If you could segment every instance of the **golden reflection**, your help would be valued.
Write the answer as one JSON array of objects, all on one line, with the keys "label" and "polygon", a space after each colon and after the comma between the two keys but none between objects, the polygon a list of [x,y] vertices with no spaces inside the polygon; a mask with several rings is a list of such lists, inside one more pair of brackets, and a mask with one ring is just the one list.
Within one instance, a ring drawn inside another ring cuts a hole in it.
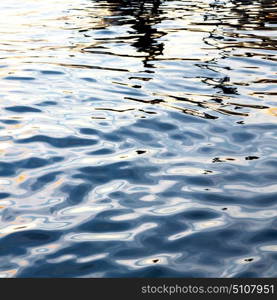
[{"label": "golden reflection", "polygon": [[15,129],[19,129],[25,126],[25,124],[21,123],[18,124],[10,125],[6,128],[9,130]]},{"label": "golden reflection", "polygon": [[29,262],[26,260],[22,259],[18,261],[18,264],[23,267],[25,267],[29,265]]},{"label": "golden reflection", "polygon": [[277,108],[272,108],[274,107],[267,109],[266,112],[271,115],[273,116],[277,116]]},{"label": "golden reflection", "polygon": [[267,123],[269,122],[274,123],[276,122],[276,117],[277,113],[276,112],[276,108],[270,108],[268,109],[264,109],[252,111],[251,113],[245,122],[246,123],[248,124]]},{"label": "golden reflection", "polygon": [[53,187],[57,187],[61,185],[64,181],[65,180],[61,178],[59,179],[55,182],[53,183]]},{"label": "golden reflection", "polygon": [[2,155],[6,153],[7,152],[8,152],[7,150],[11,148],[13,144],[12,141],[8,140],[9,141],[1,141],[0,144],[0,154]]},{"label": "golden reflection", "polygon": [[11,270],[0,271],[0,277],[1,279],[3,273],[3,275],[7,275],[3,277],[7,277],[14,276],[17,272],[19,270],[15,269],[9,269]]},{"label": "golden reflection", "polygon": [[27,175],[26,174],[22,174],[18,176],[15,180],[17,183],[21,183],[27,179]]}]

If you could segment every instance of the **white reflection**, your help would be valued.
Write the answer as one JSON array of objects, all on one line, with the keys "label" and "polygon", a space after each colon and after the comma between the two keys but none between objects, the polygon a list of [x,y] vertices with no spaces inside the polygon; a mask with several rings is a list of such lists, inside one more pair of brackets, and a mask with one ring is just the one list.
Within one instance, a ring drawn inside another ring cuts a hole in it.
[{"label": "white reflection", "polygon": [[235,263],[240,265],[243,264],[248,264],[253,261],[257,262],[259,259],[260,261],[260,257],[258,256],[251,256],[251,258],[245,257],[247,258],[241,258],[234,261]]},{"label": "white reflection", "polygon": [[181,256],[180,254],[175,254],[169,253],[171,254],[164,253],[166,254],[160,253],[162,254],[151,255],[153,256],[146,257],[139,259],[132,259],[120,260],[116,260],[117,263],[124,265],[128,266],[127,267],[136,269],[138,268],[142,268],[153,265],[165,265],[169,264],[171,260],[174,260]]},{"label": "white reflection", "polygon": [[183,203],[175,205],[166,206],[157,208],[152,210],[153,213],[159,215],[166,215],[181,212],[190,207],[190,205],[189,201],[182,200],[184,201],[181,202],[185,202],[187,203]]},{"label": "white reflection", "polygon": [[[183,166],[179,167],[172,167],[167,170],[168,175],[169,174],[173,174],[173,175],[177,174],[190,175],[196,174],[200,174],[202,175],[204,171],[202,168],[190,167],[186,166]],[[213,172],[213,174],[219,173],[217,172]]]},{"label": "white reflection", "polygon": [[137,234],[138,235],[140,233],[155,227],[159,225],[152,223],[146,223],[134,229],[129,231],[123,232],[118,232],[112,233],[114,232],[98,233],[84,233],[67,235],[65,238],[66,240],[77,241],[75,242],[84,241],[108,241],[129,240],[133,240]]},{"label": "white reflection", "polygon": [[104,258],[108,256],[110,254],[108,253],[100,253],[102,254],[98,254],[84,257],[77,258],[76,261],[78,263],[85,263],[96,260]]},{"label": "white reflection", "polygon": [[102,205],[98,204],[100,205],[82,206],[70,208],[67,208],[59,212],[61,213],[58,214],[65,215],[74,215],[92,213],[97,213],[101,211],[104,211],[108,209],[112,209],[113,207],[114,206],[110,204],[108,205]]},{"label": "white reflection", "polygon": [[110,220],[116,221],[120,221],[133,220],[140,217],[140,214],[138,213],[129,213],[131,214],[126,214],[115,216],[110,218]]},{"label": "white reflection", "polygon": [[194,233],[194,231],[190,229],[186,230],[186,231],[175,234],[168,237],[168,240],[172,241],[175,240],[180,239],[184,237],[188,236]]},{"label": "white reflection", "polygon": [[199,231],[212,228],[215,227],[224,226],[222,225],[226,224],[226,220],[225,220],[222,218],[218,218],[218,219],[207,221],[195,222],[193,225],[194,229],[197,231]]},{"label": "white reflection", "polygon": [[76,255],[68,254],[69,255],[64,255],[54,259],[48,259],[47,261],[48,263],[52,263],[54,264],[63,262],[68,260],[72,260],[76,258],[77,257]]},{"label": "white reflection", "polygon": [[0,179],[0,185],[9,185],[13,182],[10,180],[4,179]]},{"label": "white reflection", "polygon": [[268,209],[252,210],[246,209],[242,207],[238,206],[228,206],[228,210],[227,211],[228,215],[232,217],[233,218],[244,218],[261,219],[272,218],[277,216],[277,211],[272,209]]},{"label": "white reflection", "polygon": [[103,185],[98,186],[94,189],[94,193],[102,196],[103,195],[117,191],[124,187],[127,183],[126,181],[120,180],[115,180]]},{"label": "white reflection", "polygon": [[277,252],[277,244],[272,244],[274,245],[269,245],[261,246],[260,249],[264,251],[266,251]]},{"label": "white reflection", "polygon": [[276,185],[259,186],[241,185],[225,185],[225,187],[226,189],[235,190],[251,192],[266,193],[270,193],[277,192],[277,185],[275,184]]}]

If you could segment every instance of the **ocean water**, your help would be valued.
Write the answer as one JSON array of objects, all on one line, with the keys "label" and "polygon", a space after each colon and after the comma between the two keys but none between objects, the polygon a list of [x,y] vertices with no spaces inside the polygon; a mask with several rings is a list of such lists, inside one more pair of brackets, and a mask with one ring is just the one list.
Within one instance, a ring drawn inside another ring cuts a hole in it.
[{"label": "ocean water", "polygon": [[78,0],[1,0],[0,43],[0,277],[277,277],[277,271],[277,122],[277,72],[277,10],[275,0],[221,0],[162,1]]}]

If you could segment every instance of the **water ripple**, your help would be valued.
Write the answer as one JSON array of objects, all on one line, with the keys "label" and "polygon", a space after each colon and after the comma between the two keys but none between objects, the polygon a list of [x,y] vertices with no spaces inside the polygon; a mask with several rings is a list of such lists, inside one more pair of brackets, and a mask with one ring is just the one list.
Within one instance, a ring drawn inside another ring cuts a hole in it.
[{"label": "water ripple", "polygon": [[64,0],[32,1],[2,0],[0,6],[6,17],[0,21],[0,92],[1,96],[0,115],[0,277],[276,277],[277,226],[276,143],[276,41],[277,18],[274,0],[241,1],[237,0],[164,1],[78,0],[69,2]]}]

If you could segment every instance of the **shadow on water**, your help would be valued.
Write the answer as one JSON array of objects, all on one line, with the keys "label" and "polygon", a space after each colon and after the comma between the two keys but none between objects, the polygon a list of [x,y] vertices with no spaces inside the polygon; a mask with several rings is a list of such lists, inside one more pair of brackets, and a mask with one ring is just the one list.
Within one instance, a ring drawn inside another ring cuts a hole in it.
[{"label": "shadow on water", "polygon": [[[130,1],[111,0],[107,1],[108,5],[108,8],[114,17],[120,15],[120,20],[111,18],[106,22],[110,25],[131,25],[132,30],[131,35],[137,37],[135,41],[130,44],[136,48],[138,53],[141,53],[142,57],[142,61],[145,68],[155,68],[153,62],[157,56],[161,56],[163,53],[164,43],[158,40],[166,34],[166,32],[159,30],[157,25],[161,22],[161,14],[163,13],[160,0],[152,0]],[[96,1],[100,4],[102,2]]]}]

